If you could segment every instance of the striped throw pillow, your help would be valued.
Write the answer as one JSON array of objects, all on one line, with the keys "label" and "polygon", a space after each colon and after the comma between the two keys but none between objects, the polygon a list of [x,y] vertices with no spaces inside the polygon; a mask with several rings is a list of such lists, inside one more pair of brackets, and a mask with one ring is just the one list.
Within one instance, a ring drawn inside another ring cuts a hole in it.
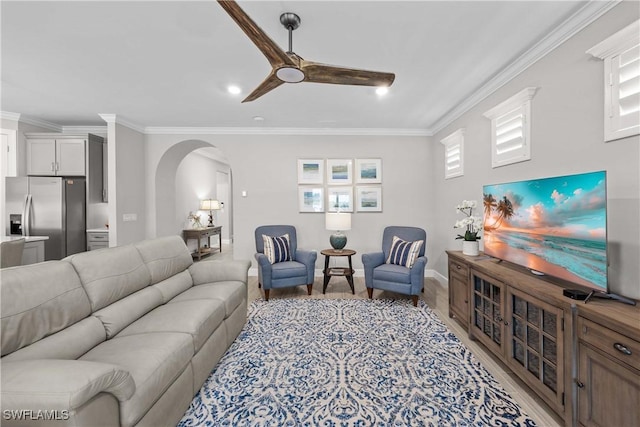
[{"label": "striped throw pillow", "polygon": [[404,266],[411,269],[419,254],[421,248],[424,242],[423,240],[413,241],[405,241],[394,235],[392,242],[390,253],[386,261],[387,264],[394,264]]},{"label": "striped throw pillow", "polygon": [[292,260],[290,249],[289,234],[284,234],[286,235],[276,237],[272,236],[262,235],[264,246],[264,253],[271,264]]}]

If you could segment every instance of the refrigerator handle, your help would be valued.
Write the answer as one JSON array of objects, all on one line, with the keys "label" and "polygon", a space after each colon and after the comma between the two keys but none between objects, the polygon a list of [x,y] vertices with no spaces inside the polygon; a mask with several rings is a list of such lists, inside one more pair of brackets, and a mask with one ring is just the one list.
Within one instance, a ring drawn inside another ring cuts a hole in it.
[{"label": "refrigerator handle", "polygon": [[30,236],[30,225],[31,221],[30,219],[32,207],[32,194],[27,194],[25,198],[25,204],[24,208],[23,217],[22,232],[23,236]]}]

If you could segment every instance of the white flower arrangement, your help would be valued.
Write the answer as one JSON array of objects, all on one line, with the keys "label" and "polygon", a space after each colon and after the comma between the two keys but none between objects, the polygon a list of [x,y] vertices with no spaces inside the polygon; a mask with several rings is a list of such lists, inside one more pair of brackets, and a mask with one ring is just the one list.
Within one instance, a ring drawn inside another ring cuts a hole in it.
[{"label": "white flower arrangement", "polygon": [[473,215],[473,211],[477,206],[477,202],[474,200],[463,200],[461,204],[456,207],[456,212],[464,214],[466,217],[455,222],[454,228],[462,229],[466,229],[464,235],[460,234],[457,235],[456,239],[463,239],[466,241],[476,241],[482,239],[479,235],[483,226],[483,221],[481,217],[475,216]]}]

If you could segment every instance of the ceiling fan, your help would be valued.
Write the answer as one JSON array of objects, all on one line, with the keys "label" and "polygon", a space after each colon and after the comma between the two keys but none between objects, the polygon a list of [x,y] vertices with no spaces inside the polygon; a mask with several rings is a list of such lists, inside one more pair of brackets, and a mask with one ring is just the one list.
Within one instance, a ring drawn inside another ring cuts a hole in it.
[{"label": "ceiling fan", "polygon": [[291,13],[283,13],[280,17],[280,21],[289,33],[289,50],[285,52],[243,11],[235,1],[229,0],[218,0],[218,2],[265,56],[272,66],[272,71],[262,83],[241,102],[252,101],[285,83],[309,82],[348,85],[373,86],[389,86],[394,82],[395,74],[342,67],[323,64],[305,60],[292,51],[292,32],[299,26],[301,21],[298,15]]}]

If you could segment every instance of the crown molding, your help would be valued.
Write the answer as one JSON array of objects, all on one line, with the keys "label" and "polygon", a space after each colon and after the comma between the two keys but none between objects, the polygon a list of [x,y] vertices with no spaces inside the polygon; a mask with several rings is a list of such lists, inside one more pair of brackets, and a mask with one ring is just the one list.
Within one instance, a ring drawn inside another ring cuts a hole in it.
[{"label": "crown molding", "polygon": [[494,77],[482,86],[473,94],[443,116],[435,122],[430,129],[433,134],[439,132],[490,95],[506,84],[539,60],[545,56],[621,2],[623,0],[608,0],[606,1],[590,1],[584,6],[517,59],[510,64]]},{"label": "crown molding", "polygon": [[[29,117],[21,114],[17,114],[19,122],[36,126],[47,129],[51,131],[58,132],[62,132],[62,126],[54,123],[39,119]],[[15,113],[10,113],[13,114]]]},{"label": "crown molding", "polygon": [[106,125],[102,126],[62,126],[62,133],[67,134],[83,134],[87,133],[103,135],[101,134],[107,134],[107,126]]},{"label": "crown molding", "polygon": [[339,128],[335,129],[327,128],[263,128],[207,127],[146,127],[143,133],[152,135],[159,134],[207,135],[319,135],[342,136],[431,136],[433,135],[428,129],[411,129],[357,128]]},{"label": "crown molding", "polygon": [[111,114],[101,113],[97,115],[99,115],[107,124],[114,123],[119,125],[124,126],[130,129],[143,134],[145,133],[144,127],[134,123],[122,118],[116,114]]},{"label": "crown molding", "polygon": [[16,121],[16,122],[20,120],[21,114],[19,113],[8,112],[4,111],[0,111],[0,119],[7,120]]}]

